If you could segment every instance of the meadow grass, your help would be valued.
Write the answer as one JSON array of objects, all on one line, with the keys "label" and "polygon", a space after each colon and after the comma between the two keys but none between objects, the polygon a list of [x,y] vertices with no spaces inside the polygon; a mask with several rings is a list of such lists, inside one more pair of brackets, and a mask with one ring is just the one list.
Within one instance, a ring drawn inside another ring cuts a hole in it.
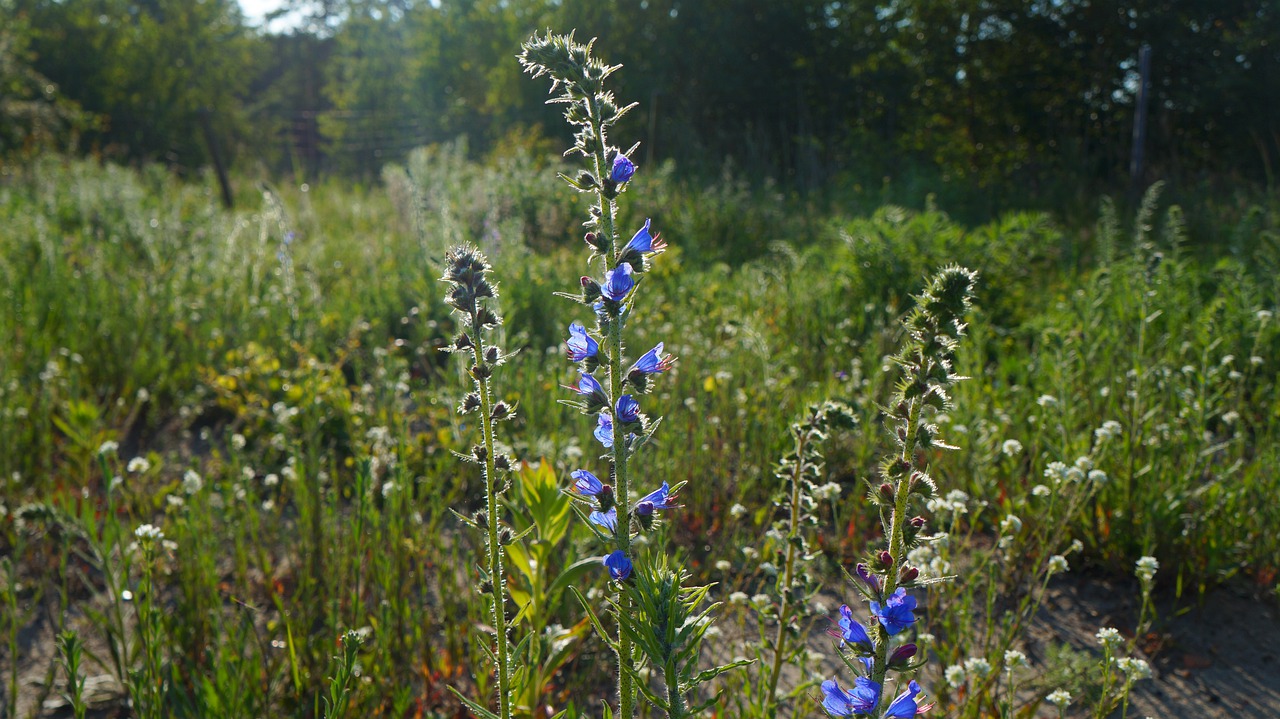
[{"label": "meadow grass", "polygon": [[[437,281],[446,246],[471,241],[489,256],[502,289],[502,345],[512,351],[497,398],[521,404],[498,443],[536,466],[514,474],[513,508],[576,466],[585,452],[557,386],[573,381],[561,353],[574,306],[551,295],[587,272],[577,241],[582,200],[556,188],[553,163],[527,154],[480,165],[452,144],[419,151],[375,186],[261,187],[237,213],[220,210],[211,183],[182,183],[155,167],[136,170],[49,157],[0,183],[0,552],[4,557],[3,684],[8,711],[66,691],[66,676],[51,659],[43,687],[17,685],[18,634],[36,625],[75,632],[83,646],[82,673],[111,675],[153,714],[179,716],[322,715],[325,701],[355,716],[456,716],[450,685],[486,697],[482,633],[489,609],[470,590],[483,549],[447,509],[467,514],[485,504],[484,483],[452,458],[478,441],[477,428],[452,410],[472,381],[439,351],[456,333]],[[686,487],[664,533],[696,580],[716,581],[715,597],[757,594],[772,575],[741,558],[774,522],[775,462],[792,444],[786,425],[810,403],[831,397],[849,405],[864,430],[831,438],[823,478],[843,489],[821,507],[814,539],[830,584],[879,531],[874,509],[860,495],[887,445],[876,417],[893,389],[887,359],[900,344],[899,321],[933,269],[958,262],[981,276],[968,340],[959,353],[955,409],[939,422],[956,451],[932,459],[944,500],[934,510],[948,538],[914,559],[943,573],[961,563],[969,579],[929,591],[930,652],[948,666],[983,658],[995,671],[968,671],[966,691],[940,683],[934,695],[963,716],[994,716],[1016,677],[999,669],[1005,651],[1016,650],[1059,556],[1115,577],[1149,554],[1161,562],[1157,589],[1187,599],[1236,576],[1274,590],[1280,554],[1276,442],[1280,210],[1230,207],[1219,245],[1198,240],[1180,210],[1152,199],[1131,219],[1104,208],[1094,229],[1067,229],[1044,214],[1011,212],[983,226],[963,227],[930,203],[916,209],[887,205],[864,217],[810,208],[729,174],[716,182],[686,183],[669,168],[654,168],[618,220],[628,228],[651,216],[672,248],[646,277],[646,322],[633,330],[633,347],[659,342],[681,359],[652,395],[667,417],[638,470]],[[604,592],[601,573],[569,570],[597,552],[578,522],[511,577],[513,597],[539,596],[541,614],[517,618],[542,641],[538,704],[591,712],[609,691],[587,667],[609,662],[567,591]],[[1019,702],[1036,706],[1058,687],[1110,702],[1107,676],[1077,672],[1069,656],[1054,666],[1018,670]],[[787,710],[804,716],[817,710],[802,686]],[[137,546],[136,528],[156,525],[164,539]]]}]

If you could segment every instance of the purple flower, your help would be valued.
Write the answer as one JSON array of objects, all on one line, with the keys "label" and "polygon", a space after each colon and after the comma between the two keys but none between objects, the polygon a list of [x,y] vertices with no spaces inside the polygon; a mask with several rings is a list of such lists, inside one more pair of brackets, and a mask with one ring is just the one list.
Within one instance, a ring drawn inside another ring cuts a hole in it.
[{"label": "purple flower", "polygon": [[852,610],[846,605],[842,605],[839,610],[841,617],[837,622],[841,630],[840,635],[843,641],[856,646],[861,645],[874,646],[865,625],[853,618]]},{"label": "purple flower", "polygon": [[650,374],[663,372],[671,368],[676,360],[670,354],[663,355],[664,343],[658,343],[655,347],[639,358],[632,366],[627,374],[635,373]]},{"label": "purple flower", "polygon": [[596,356],[598,349],[598,343],[588,334],[581,323],[573,322],[569,327],[570,336],[566,343],[567,349],[567,356],[570,361],[577,362]]},{"label": "purple flower", "polygon": [[909,684],[908,690],[896,697],[887,710],[883,717],[892,717],[900,719],[907,719],[930,709],[933,705],[927,705],[923,707],[919,707],[916,701],[916,697],[921,691],[919,684],[913,680]]},{"label": "purple flower", "polygon": [[607,271],[601,290],[604,297],[618,303],[624,299],[634,286],[633,269],[629,263],[624,262],[614,269]]},{"label": "purple flower", "polygon": [[629,181],[632,177],[636,169],[634,164],[625,155],[619,154],[614,159],[610,177],[611,180],[616,183],[623,183]]},{"label": "purple flower", "polygon": [[881,589],[879,578],[869,572],[865,563],[858,563],[855,568],[856,575],[874,592],[879,593]]},{"label": "purple flower", "polygon": [[630,424],[639,421],[640,411],[640,407],[637,401],[630,395],[623,395],[616,403],[615,419],[622,424]]},{"label": "purple flower", "polygon": [[584,497],[593,497],[599,495],[604,489],[603,483],[592,473],[586,470],[579,469],[572,472],[571,477],[575,480],[570,490],[574,494]]},{"label": "purple flower", "polygon": [[905,589],[899,588],[882,604],[874,601],[870,603],[871,612],[879,621],[889,635],[895,635],[916,621],[913,611],[918,604],[915,598],[907,595]]},{"label": "purple flower", "polygon": [[598,417],[598,424],[593,433],[594,435],[606,449],[612,448],[614,440],[613,423],[606,412],[601,412]]},{"label": "purple flower", "polygon": [[680,505],[675,504],[676,496],[672,494],[668,483],[664,482],[661,487],[637,501],[634,510],[641,516],[650,515],[656,510],[663,510],[676,508]]},{"label": "purple flower", "polygon": [[865,677],[857,677],[851,691],[842,690],[835,680],[824,681],[821,686],[824,696],[823,707],[830,716],[850,716],[862,714],[870,714],[878,705],[881,689],[877,683]]},{"label": "purple flower", "polygon": [[656,253],[665,250],[666,244],[660,237],[656,237],[650,234],[650,226],[651,220],[646,220],[644,225],[633,237],[624,248],[622,253],[624,256],[630,251],[634,251],[640,253]]},{"label": "purple flower", "polygon": [[632,562],[622,550],[616,550],[603,558],[603,565],[608,569],[611,579],[618,581],[624,581],[632,574]]},{"label": "purple flower", "polygon": [[617,513],[616,508],[612,508],[605,512],[593,511],[588,518],[591,523],[606,529],[612,534],[616,534],[617,528]]}]

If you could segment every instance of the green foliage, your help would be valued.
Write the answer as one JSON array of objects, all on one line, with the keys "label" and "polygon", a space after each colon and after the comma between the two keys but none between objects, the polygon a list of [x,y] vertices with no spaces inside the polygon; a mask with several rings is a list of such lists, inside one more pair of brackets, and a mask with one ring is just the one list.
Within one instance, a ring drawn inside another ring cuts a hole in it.
[{"label": "green foliage", "polygon": [[[483,697],[491,689],[466,680],[485,661],[473,628],[490,620],[471,590],[478,547],[446,510],[478,510],[482,485],[451,456],[477,428],[451,411],[470,379],[433,351],[448,340],[441,286],[430,267],[452,240],[482,242],[503,279],[504,346],[522,350],[507,361],[502,401],[521,401],[508,435],[515,454],[547,458],[533,475],[514,474],[510,499],[534,510],[513,528],[532,531],[508,560],[510,587],[546,609],[519,618],[544,630],[522,650],[527,702],[599,713],[601,650],[565,589],[600,594],[598,562],[583,532],[564,531],[563,498],[549,489],[595,449],[573,437],[557,385],[571,381],[560,345],[573,308],[544,296],[583,274],[570,218],[579,211],[572,198],[530,214],[557,191],[537,159],[480,166],[456,149],[437,148],[380,190],[333,183],[281,188],[234,214],[218,209],[211,183],[184,182],[157,168],[132,169],[49,158],[0,183],[0,441],[0,563],[2,670],[6,686],[20,686],[13,648],[50,603],[87,645],[82,672],[127,678],[137,659],[133,603],[107,602],[128,587],[123,565],[133,529],[150,521],[177,547],[156,555],[159,663],[171,716],[310,716],[329,692],[338,635],[362,629],[361,678],[347,714],[451,716],[460,710],[447,685]],[[716,582],[715,599],[755,594],[777,579],[742,561],[741,548],[761,549],[773,515],[760,511],[778,489],[770,470],[790,446],[780,423],[820,397],[843,399],[867,427],[894,389],[882,377],[883,360],[901,343],[897,321],[928,270],[955,258],[980,272],[983,288],[956,371],[976,378],[956,388],[956,408],[935,421],[948,442],[963,447],[932,464],[939,485],[969,495],[930,558],[962,567],[973,581],[930,589],[931,651],[948,664],[1017,647],[1046,580],[1049,559],[1080,539],[1084,550],[1068,555],[1076,571],[1125,575],[1140,554],[1160,557],[1155,596],[1189,601],[1223,580],[1272,587],[1279,559],[1275,438],[1280,409],[1274,360],[1280,353],[1276,207],[1214,197],[1182,214],[1153,199],[1138,229],[1116,209],[1093,231],[1065,229],[1038,213],[1017,213],[971,228],[936,208],[885,208],[864,218],[808,211],[774,196],[660,175],[653,189],[634,188],[637,210],[687,191],[723,198],[702,217],[692,200],[669,215],[700,231],[756,211],[779,233],[730,264],[734,246],[699,247],[682,227],[663,231],[671,248],[644,281],[653,315],[627,343],[645,349],[662,340],[681,360],[651,397],[671,410],[642,464],[646,475],[685,484],[666,530],[694,584]],[[853,561],[872,538],[872,511],[859,499],[819,506],[811,544],[833,563]],[[824,472],[851,497],[889,438],[870,432],[831,437]],[[1084,698],[1102,677],[1077,674],[1065,663],[1019,671],[1018,684],[1035,703],[1059,685]],[[723,635],[709,638],[707,657],[751,656],[739,638],[758,636],[755,615],[730,602]],[[1085,456],[1109,481],[1061,484],[1054,499],[1037,489],[1053,461],[1072,467]],[[947,711],[979,711],[976,698],[929,682]],[[1011,544],[999,547],[1009,513],[1023,521]],[[986,695],[1003,701],[1008,685],[1001,674]],[[1095,435],[1109,419],[1120,423],[1120,434]],[[146,471],[127,470],[134,456],[148,461]],[[100,467],[99,447],[119,443]],[[486,217],[502,231],[485,240]]]}]

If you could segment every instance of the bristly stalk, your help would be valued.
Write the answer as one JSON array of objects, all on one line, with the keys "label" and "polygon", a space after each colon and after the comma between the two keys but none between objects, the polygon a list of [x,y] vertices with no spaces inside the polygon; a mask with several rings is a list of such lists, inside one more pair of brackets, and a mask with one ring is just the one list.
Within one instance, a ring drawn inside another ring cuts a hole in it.
[{"label": "bristly stalk", "polygon": [[[913,643],[895,644],[894,637],[915,624],[916,599],[905,591],[943,578],[922,578],[919,568],[907,564],[908,552],[922,541],[923,516],[910,517],[912,506],[924,503],[937,492],[929,473],[929,459],[936,450],[951,449],[938,435],[938,427],[930,421],[933,415],[950,407],[950,388],[964,378],[953,372],[959,342],[965,333],[964,317],[970,307],[976,274],[961,267],[947,267],[932,278],[917,300],[917,307],[902,321],[908,337],[894,360],[904,371],[889,406],[882,409],[895,449],[881,465],[881,483],[870,487],[869,498],[879,509],[886,542],[883,549],[858,566],[853,584],[870,605],[870,627],[864,626],[848,606],[841,607],[840,634],[845,646],[841,657],[856,676],[850,692],[831,679],[823,683],[824,707],[832,715],[866,714],[875,717],[883,716],[882,694],[889,671],[901,674],[918,670],[926,660],[916,657],[919,648]],[[908,689],[891,702],[894,717],[912,715],[927,708],[918,706],[919,685],[911,679]]]},{"label": "bristly stalk", "polygon": [[[495,423],[514,417],[514,408],[501,401],[494,401],[490,379],[495,368],[504,362],[505,356],[499,346],[485,343],[485,335],[501,324],[501,317],[488,304],[497,298],[497,289],[485,276],[492,270],[485,256],[472,246],[452,247],[447,254],[445,274],[441,279],[451,286],[445,300],[464,321],[466,330],[458,334],[447,350],[469,354],[472,362],[468,372],[475,390],[464,397],[458,408],[461,414],[479,412],[483,444],[474,446],[471,455],[459,455],[464,459],[481,466],[485,485],[485,510],[462,520],[484,533],[487,559],[486,575],[480,581],[480,593],[488,595],[495,640],[491,650],[497,682],[498,718],[511,719],[513,695],[511,682],[514,671],[506,603],[507,591],[502,548],[514,539],[510,528],[501,522],[499,498],[505,487],[500,484],[499,472],[509,471],[513,463],[508,456],[498,456],[495,439]],[[492,714],[463,697],[472,709],[483,716]]]},{"label": "bristly stalk", "polygon": [[[581,155],[588,165],[574,177],[561,176],[578,191],[595,195],[584,239],[591,249],[590,262],[599,258],[603,278],[581,277],[581,294],[556,293],[591,308],[596,319],[593,330],[576,321],[568,327],[567,359],[579,365],[579,380],[568,388],[582,399],[563,402],[597,419],[596,439],[607,449],[608,482],[581,468],[571,473],[575,483],[566,490],[575,500],[579,513],[613,549],[602,561],[612,581],[611,607],[617,623],[617,636],[606,634],[589,604],[578,595],[597,630],[617,655],[619,717],[631,719],[636,713],[639,694],[672,717],[693,716],[711,705],[688,708],[688,695],[700,685],[743,661],[696,673],[699,646],[710,623],[710,607],[697,616],[699,631],[674,633],[683,644],[679,651],[670,641],[652,641],[655,631],[675,632],[668,620],[674,614],[692,619],[692,608],[705,598],[707,587],[683,587],[688,574],[670,569],[664,561],[633,557],[632,533],[653,531],[660,512],[675,509],[680,483],[673,487],[666,482],[643,497],[628,461],[649,440],[661,419],[643,414],[637,398],[648,394],[653,376],[669,370],[675,361],[660,343],[627,365],[624,331],[633,318],[638,287],[653,258],[665,250],[665,243],[651,231],[648,221],[623,245],[615,227],[616,198],[625,191],[637,169],[628,156],[637,148],[624,151],[608,144],[608,131],[631,107],[619,107],[602,83],[619,66],[608,66],[591,56],[591,45],[576,44],[572,34],[530,38],[519,58],[528,73],[552,78],[552,91],[561,90],[550,102],[566,105],[565,119],[577,129],[571,154]],[[666,682],[666,699],[656,696],[637,675],[637,662],[641,655],[655,668],[661,668]],[[605,366],[609,380],[603,385],[592,373]],[[662,598],[651,594],[661,588]]]},{"label": "bristly stalk", "polygon": [[814,560],[819,554],[811,550],[808,538],[802,530],[816,521],[811,511],[817,488],[813,483],[821,476],[822,464],[821,444],[828,438],[830,430],[840,428],[848,429],[857,425],[857,419],[847,405],[829,401],[808,407],[802,419],[792,424],[790,430],[794,440],[794,450],[780,460],[777,476],[784,481],[784,490],[788,495],[787,518],[774,525],[775,530],[785,530],[786,549],[782,569],[777,585],[779,596],[777,626],[773,643],[773,656],[765,681],[765,717],[777,717],[779,706],[777,690],[783,664],[793,659],[796,649],[788,640],[799,631],[792,625],[793,620],[802,618],[806,606],[816,590],[815,582],[802,571],[802,565]]}]

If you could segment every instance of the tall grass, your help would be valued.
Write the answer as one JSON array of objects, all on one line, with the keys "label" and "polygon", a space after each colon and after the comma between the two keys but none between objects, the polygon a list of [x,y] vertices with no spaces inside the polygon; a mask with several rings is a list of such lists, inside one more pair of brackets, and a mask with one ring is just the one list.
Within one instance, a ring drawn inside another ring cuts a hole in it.
[{"label": "tall grass", "polygon": [[[477,166],[453,147],[422,150],[376,188],[263,186],[260,204],[232,214],[218,209],[212,184],[182,184],[155,167],[139,171],[59,159],[43,160],[0,187],[0,551],[12,564],[1,653],[8,699],[15,700],[13,637],[45,616],[53,633],[73,629],[85,644],[82,672],[114,674],[121,692],[145,666],[166,714],[177,716],[315,715],[339,671],[340,635],[359,632],[347,701],[350,715],[455,716],[460,708],[446,687],[463,685],[483,660],[484,607],[469,591],[481,550],[446,510],[481,507],[482,485],[451,458],[472,433],[450,409],[470,381],[436,352],[450,334],[435,266],[449,243],[468,240],[488,253],[502,282],[506,348],[514,349],[502,388],[523,410],[507,432],[517,456],[565,474],[584,452],[554,388],[570,379],[559,353],[572,308],[549,295],[584,273],[576,246],[578,201],[555,190],[553,176],[533,157]],[[960,385],[946,435],[965,449],[934,461],[940,484],[968,495],[935,559],[972,562],[980,581],[930,594],[939,635],[929,649],[949,664],[1014,646],[1042,590],[1050,557],[1082,542],[1071,563],[1124,573],[1140,555],[1155,555],[1163,566],[1158,589],[1188,596],[1236,576],[1273,588],[1280,561],[1275,472],[1280,248],[1275,207],[1241,211],[1232,243],[1200,243],[1180,211],[1152,200],[1132,224],[1105,210],[1097,230],[1070,232],[1040,213],[1012,213],[979,228],[961,226],[936,207],[883,207],[866,217],[794,212],[789,200],[734,178],[692,187],[658,169],[630,205],[665,228],[673,248],[645,281],[652,314],[631,341],[699,360],[676,365],[653,402],[672,408],[644,470],[686,487],[670,531],[696,578],[718,581],[717,596],[756,592],[766,577],[738,569],[741,547],[755,545],[769,517],[731,512],[733,505],[764,506],[776,487],[770,471],[789,443],[785,422],[818,398],[842,399],[873,427],[875,407],[892,392],[880,368],[898,343],[898,319],[930,270],[954,261],[979,271],[982,289],[958,370],[977,380]],[[829,562],[851,561],[876,529],[858,488],[886,447],[874,431],[838,437],[827,449],[826,479],[842,485],[844,500],[829,507],[815,537]],[[608,689],[574,668],[605,661],[571,602],[547,595],[542,656],[557,656],[531,703],[586,712]],[[1047,500],[1041,489],[1054,461],[1075,468],[1080,456],[1107,478]],[[131,547],[134,529],[148,522],[164,530],[150,573],[149,613],[137,599],[143,556]],[[591,553],[589,534],[575,522],[555,551],[562,568]],[[991,710],[957,693],[940,697],[976,716]],[[999,547],[1010,513],[1024,522],[1016,544]],[[959,620],[976,607],[986,619],[977,631]],[[574,581],[586,595],[604,583],[584,574]],[[531,566],[528,582],[551,591]]]}]

